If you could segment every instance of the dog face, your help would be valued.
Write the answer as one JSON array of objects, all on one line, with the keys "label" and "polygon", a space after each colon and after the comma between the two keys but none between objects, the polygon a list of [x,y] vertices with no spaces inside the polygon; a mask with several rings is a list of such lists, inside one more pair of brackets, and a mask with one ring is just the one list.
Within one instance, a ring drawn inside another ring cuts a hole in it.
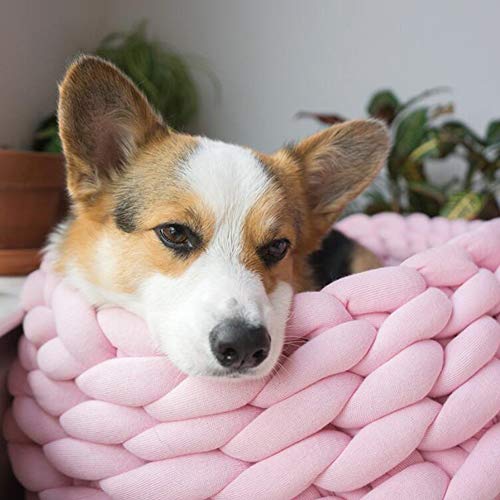
[{"label": "dog face", "polygon": [[82,57],[70,67],[60,87],[59,124],[67,165],[68,188],[73,203],[72,216],[56,238],[57,269],[96,304],[118,304],[144,317],[160,349],[182,370],[190,374],[235,377],[256,377],[268,374],[276,364],[283,348],[285,326],[294,291],[312,288],[306,257],[316,249],[338,214],[373,179],[383,162],[388,149],[387,131],[376,121],[352,121],[326,130],[268,156],[246,148],[177,133],[165,126],[130,80],[108,63],[93,57]]}]

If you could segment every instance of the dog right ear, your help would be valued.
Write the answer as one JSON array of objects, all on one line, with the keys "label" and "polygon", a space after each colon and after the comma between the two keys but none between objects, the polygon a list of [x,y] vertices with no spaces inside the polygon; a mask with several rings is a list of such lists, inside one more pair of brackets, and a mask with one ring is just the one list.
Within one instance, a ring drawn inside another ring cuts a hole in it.
[{"label": "dog right ear", "polygon": [[169,133],[167,128],[132,81],[113,65],[99,58],[91,56],[81,56],[70,66],[59,88],[58,118],[60,135],[66,160],[68,191],[75,202],[92,201],[100,191],[105,182],[114,178],[133,156],[139,148],[161,133]]}]

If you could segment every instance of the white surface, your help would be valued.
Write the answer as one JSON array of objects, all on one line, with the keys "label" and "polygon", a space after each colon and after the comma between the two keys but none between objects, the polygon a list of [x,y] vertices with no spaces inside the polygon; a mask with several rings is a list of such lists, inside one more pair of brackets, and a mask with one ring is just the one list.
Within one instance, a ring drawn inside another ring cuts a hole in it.
[{"label": "white surface", "polygon": [[61,78],[66,65],[75,53],[94,47],[107,29],[102,13],[107,0],[79,0],[75,1],[59,0],[0,0],[0,147],[21,148],[28,148],[32,141],[34,131],[40,120],[53,111],[56,105],[57,81]]},{"label": "white surface", "polygon": [[298,110],[335,111],[351,117],[362,117],[369,94],[382,87],[391,86],[404,98],[436,85],[453,86],[459,115],[482,133],[486,120],[500,116],[497,93],[500,86],[500,66],[497,55],[500,2],[496,0],[471,1],[467,0],[271,0],[234,1],[222,0],[145,0],[110,0],[108,25],[126,27],[144,17],[149,18],[151,31],[167,43],[184,53],[194,53],[206,57],[222,85],[222,101],[218,104],[206,97],[198,128],[213,137],[245,144],[268,151],[316,130],[317,126],[313,121],[293,119]]},{"label": "white surface", "polygon": [[56,82],[61,76],[67,59],[78,50],[95,47],[102,35],[113,30],[127,28],[144,18],[150,19],[150,31],[180,52],[204,56],[222,84],[222,99],[217,103],[207,81],[203,79],[204,107],[195,128],[212,137],[249,145],[268,151],[318,129],[313,121],[293,119],[298,110],[336,111],[351,117],[362,117],[368,96],[376,89],[390,85],[404,98],[433,85],[452,85],[459,116],[482,132],[488,118],[500,114],[497,104],[500,85],[500,66],[497,61],[499,2],[495,0],[472,2],[468,0],[377,0],[251,0],[181,0],[74,0],[70,2],[62,0],[0,0],[0,107],[0,145],[26,146],[30,143],[33,129],[40,118],[55,107]]},{"label": "white surface", "polygon": [[8,277],[0,276],[0,320],[5,318],[17,311],[19,308],[19,296],[25,277]]}]

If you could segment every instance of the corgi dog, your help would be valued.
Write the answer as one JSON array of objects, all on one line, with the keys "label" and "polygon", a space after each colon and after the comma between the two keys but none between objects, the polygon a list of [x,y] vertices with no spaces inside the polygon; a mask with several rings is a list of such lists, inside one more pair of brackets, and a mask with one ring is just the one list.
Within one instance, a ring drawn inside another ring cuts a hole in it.
[{"label": "corgi dog", "polygon": [[295,292],[319,289],[333,278],[336,246],[342,249],[342,259],[355,271],[377,266],[376,259],[330,229],[347,204],[369,185],[384,163],[390,146],[386,126],[375,120],[352,120],[329,128],[269,155],[248,148],[176,132],[165,124],[131,80],[110,63],[96,57],[82,56],[70,66],[60,86],[58,117],[67,170],[67,186],[72,205],[70,217],[57,228],[50,238],[49,251],[55,256],[54,269],[96,306],[118,305],[144,318],[159,349],[181,370],[191,375],[236,378],[262,377],[273,371],[284,346],[285,327]]}]

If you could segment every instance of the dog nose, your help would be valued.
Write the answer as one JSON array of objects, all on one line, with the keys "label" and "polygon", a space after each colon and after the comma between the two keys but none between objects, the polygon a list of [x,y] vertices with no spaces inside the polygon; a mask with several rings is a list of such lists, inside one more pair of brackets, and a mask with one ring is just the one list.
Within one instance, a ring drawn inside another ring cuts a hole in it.
[{"label": "dog nose", "polygon": [[271,341],[270,337],[265,327],[252,325],[240,319],[229,319],[223,321],[214,327],[209,336],[211,349],[217,360],[223,367],[230,368],[250,368],[255,367],[262,363],[267,357],[269,353]]}]

